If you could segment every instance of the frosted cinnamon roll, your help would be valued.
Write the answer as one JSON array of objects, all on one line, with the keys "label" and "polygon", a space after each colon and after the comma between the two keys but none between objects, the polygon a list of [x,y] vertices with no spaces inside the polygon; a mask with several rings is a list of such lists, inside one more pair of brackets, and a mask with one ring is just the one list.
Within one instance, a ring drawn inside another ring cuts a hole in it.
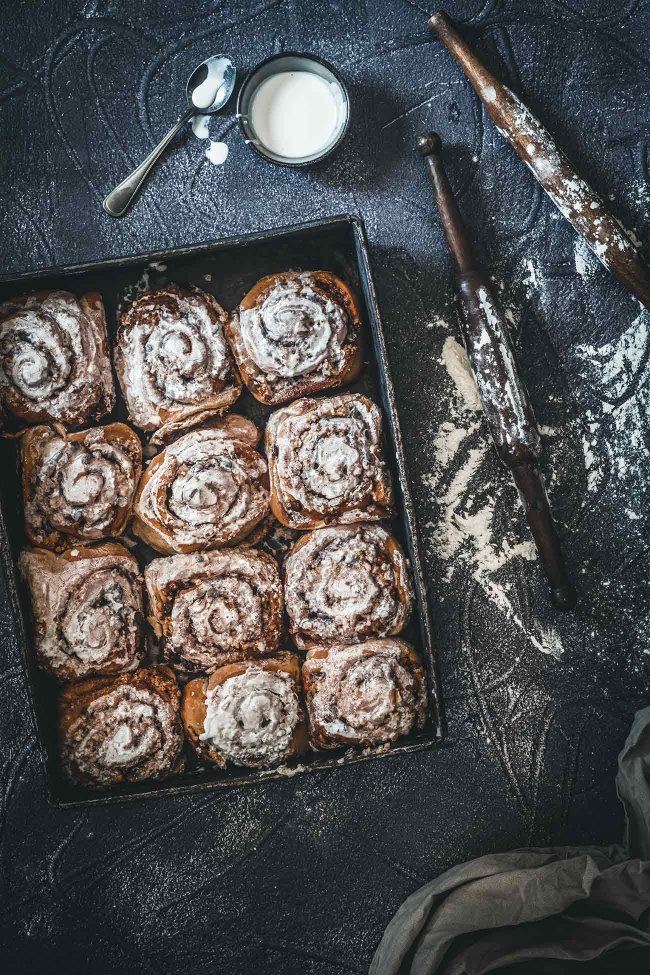
[{"label": "frosted cinnamon roll", "polygon": [[408,621],[412,600],[406,557],[400,545],[383,526],[375,524],[360,524],[351,526],[335,526],[317,530],[300,538],[291,551],[285,563],[285,599],[291,634],[296,645],[303,649],[320,644],[357,642],[370,637],[383,637],[400,633]]},{"label": "frosted cinnamon roll", "polygon": [[361,319],[356,299],[345,283],[328,271],[286,272],[264,277],[249,291],[232,315],[226,327],[228,337],[245,383],[256,398],[267,405],[280,404],[304,395],[351,382],[360,372],[363,358],[360,337]]},{"label": "frosted cinnamon roll", "polygon": [[180,692],[172,671],[165,666],[142,669],[115,677],[104,677],[66,685],[60,693],[58,726],[60,751],[64,770],[73,782],[95,786],[106,786],[120,783],[163,778],[182,770],[183,735],[180,717]]},{"label": "frosted cinnamon roll", "polygon": [[100,419],[113,408],[115,397],[109,359],[105,315],[101,296],[91,292],[78,298],[65,291],[43,291],[13,298],[0,305],[0,398],[5,408],[20,420],[30,423],[49,421],[75,426],[91,419]]},{"label": "frosted cinnamon roll", "polygon": [[321,399],[301,399],[275,412],[267,424],[266,445],[271,485],[271,507],[277,519],[286,526],[303,530],[329,525],[381,519],[391,516],[393,501],[390,476],[383,458],[381,442],[382,424],[380,409],[364,395],[350,393]]},{"label": "frosted cinnamon roll", "polygon": [[158,551],[165,554],[196,552],[235,544],[244,538],[267,515],[269,504],[268,473],[266,463],[254,447],[259,435],[254,423],[230,414],[210,428],[192,430],[167,447],[150,462],[141,479],[134,506],[135,516],[133,529],[140,537]]},{"label": "frosted cinnamon roll", "polygon": [[62,682],[97,675],[114,674],[134,670],[143,659],[142,636],[143,607],[142,602],[142,582],[137,561],[122,545],[109,542],[92,547],[79,546],[58,556],[43,549],[25,550],[20,557],[20,568],[30,588],[35,625],[36,654],[38,665]]},{"label": "frosted cinnamon roll", "polygon": [[194,287],[181,288],[174,283],[164,288],[139,295],[121,316],[116,339],[115,366],[132,422],[141,429],[157,431],[152,440],[160,443],[171,433],[197,424],[213,414],[222,412],[236,400],[241,390],[241,383],[224,335],[227,314],[213,296]]},{"label": "frosted cinnamon roll", "polygon": [[302,675],[312,743],[315,748],[328,749],[348,745],[369,746],[393,741],[424,725],[426,714],[426,689],[424,672],[419,657],[410,645],[399,639],[371,640],[354,646],[318,648],[310,650],[302,669]]},{"label": "frosted cinnamon roll", "polygon": [[38,426],[27,431],[21,438],[21,455],[25,529],[29,541],[36,546],[61,551],[81,540],[89,541],[122,534],[131,514],[133,499],[141,468],[141,446],[137,435],[124,424],[114,423],[108,425],[68,434],[47,426]]},{"label": "frosted cinnamon roll", "polygon": [[194,679],[187,684],[183,692],[182,715],[186,735],[199,756],[209,763],[223,767],[229,762],[239,766],[265,768],[280,764],[305,750],[307,742],[300,699],[300,667],[298,658],[290,654],[281,654],[276,657],[253,662],[248,661],[224,666],[207,678]]},{"label": "frosted cinnamon roll", "polygon": [[163,659],[179,671],[209,673],[227,663],[270,655],[278,649],[282,628],[283,597],[279,569],[270,555],[253,550],[234,549],[218,552],[188,554],[155,560],[144,569],[149,603],[149,621],[160,639]]}]

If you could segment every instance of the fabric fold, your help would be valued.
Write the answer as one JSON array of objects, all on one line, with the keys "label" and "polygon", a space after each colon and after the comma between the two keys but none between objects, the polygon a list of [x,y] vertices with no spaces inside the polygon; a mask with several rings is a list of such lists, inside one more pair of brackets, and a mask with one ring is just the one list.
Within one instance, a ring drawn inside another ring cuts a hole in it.
[{"label": "fabric fold", "polygon": [[450,869],[411,895],[402,905],[387,928],[371,964],[370,975],[481,975],[513,966],[551,962],[593,962],[615,952],[621,954],[620,972],[628,971],[624,958],[638,958],[638,952],[647,952],[650,971],[650,707],[638,712],[619,759],[617,787],[626,815],[625,846],[523,849],[488,855]]}]

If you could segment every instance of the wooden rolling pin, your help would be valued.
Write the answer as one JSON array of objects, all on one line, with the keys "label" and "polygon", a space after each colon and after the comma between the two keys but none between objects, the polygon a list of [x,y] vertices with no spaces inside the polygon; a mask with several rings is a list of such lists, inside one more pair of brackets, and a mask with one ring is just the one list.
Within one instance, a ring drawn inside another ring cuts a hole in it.
[{"label": "wooden rolling pin", "polygon": [[535,176],[555,204],[606,267],[643,306],[650,309],[650,271],[642,262],[633,243],[610,212],[601,196],[584,181],[544,127],[510,89],[498,81],[482,64],[460,37],[446,14],[439,10],[427,22],[439,39],[455,58],[485,106],[490,117],[499,131],[510,143]]},{"label": "wooden rolling pin", "polygon": [[539,464],[542,447],[540,435],[527,391],[518,373],[504,316],[492,292],[488,276],[475,259],[467,234],[440,157],[441,141],[437,133],[429,133],[418,140],[418,150],[426,161],[447,242],[457,268],[462,310],[461,320],[463,340],[495,447],[502,462],[511,470],[542,565],[550,586],[553,604],[560,609],[571,609],[576,603],[576,593],[569,579]]}]

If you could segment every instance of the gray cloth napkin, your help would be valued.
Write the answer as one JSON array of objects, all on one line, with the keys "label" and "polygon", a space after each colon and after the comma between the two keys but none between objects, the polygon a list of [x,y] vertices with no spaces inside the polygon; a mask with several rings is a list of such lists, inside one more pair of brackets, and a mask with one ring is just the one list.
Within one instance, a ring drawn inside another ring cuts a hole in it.
[{"label": "gray cloth napkin", "polygon": [[616,786],[626,814],[625,846],[528,849],[489,855],[453,868],[408,897],[388,926],[370,966],[370,975],[477,975],[509,968],[526,973],[567,971],[569,964],[592,971],[598,961],[609,966],[599,970],[627,975],[638,972],[650,972],[650,707],[638,712],[620,757]]}]

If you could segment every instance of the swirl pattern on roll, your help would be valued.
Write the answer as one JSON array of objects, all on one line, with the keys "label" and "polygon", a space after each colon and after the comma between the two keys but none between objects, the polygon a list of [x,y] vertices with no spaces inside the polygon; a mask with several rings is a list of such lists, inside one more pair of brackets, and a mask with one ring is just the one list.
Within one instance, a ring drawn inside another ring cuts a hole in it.
[{"label": "swirl pattern on roll", "polygon": [[135,669],[143,658],[142,633],[143,610],[141,578],[137,561],[124,547],[115,543],[105,543],[94,548],[80,547],[58,556],[46,550],[26,550],[20,556],[20,567],[30,587],[35,622],[37,658],[40,666],[62,681],[79,679],[95,675],[122,673]]},{"label": "swirl pattern on roll", "polygon": [[391,516],[393,502],[390,476],[383,458],[381,442],[382,424],[380,409],[366,397],[359,394],[343,394],[323,399],[302,399],[273,413],[267,425],[266,444],[271,480],[273,512],[281,523],[297,529],[307,529],[329,525],[381,519]]},{"label": "swirl pattern on roll", "polygon": [[21,442],[21,455],[26,535],[34,545],[60,551],[74,544],[76,540],[92,540],[121,535],[128,521],[141,468],[141,446],[136,434],[123,424],[117,423],[69,434],[60,433],[51,427],[41,426],[32,428],[23,435]]},{"label": "swirl pattern on roll", "polygon": [[357,642],[368,637],[383,637],[400,633],[408,620],[412,600],[406,559],[400,546],[383,526],[374,523],[318,529],[298,541],[285,563],[285,599],[292,637],[299,647],[306,648],[314,644]]},{"label": "swirl pattern on roll", "polygon": [[158,430],[157,441],[179,429],[194,425],[211,414],[221,412],[233,403],[242,386],[223,332],[227,314],[213,296],[196,288],[171,284],[164,288],[140,295],[120,317],[115,354],[115,366],[132,422],[142,430]]},{"label": "swirl pattern on roll", "polygon": [[67,774],[74,782],[99,786],[164,777],[179,771],[182,766],[183,733],[180,717],[180,691],[171,671],[165,667],[153,667],[112,678],[100,678],[68,685],[62,690],[59,705],[59,737],[62,762]]},{"label": "swirl pattern on roll", "polygon": [[160,638],[163,658],[178,671],[209,673],[226,663],[269,655],[278,649],[281,634],[283,602],[281,581],[277,563],[268,555],[254,550],[235,549],[226,551],[180,555],[154,560],[144,571],[151,615],[149,620]]},{"label": "swirl pattern on roll", "polygon": [[328,271],[288,272],[268,276],[260,280],[248,293],[230,319],[227,332],[244,379],[255,397],[265,403],[273,405],[353,380],[361,368],[360,315],[356,300],[345,283]]},{"label": "swirl pattern on roll", "polygon": [[300,665],[296,656],[289,654],[282,654],[274,658],[225,666],[213,673],[209,680],[201,679],[191,681],[185,688],[183,700],[183,720],[188,737],[201,757],[213,764],[225,765],[228,761],[240,766],[265,768],[279,764],[303,749],[306,743],[302,710],[299,698]]},{"label": "swirl pattern on roll", "polygon": [[403,639],[371,640],[357,645],[314,649],[309,652],[302,671],[312,743],[319,748],[333,748],[348,744],[373,745],[394,741],[424,724],[426,710],[425,680],[421,662],[413,649]]},{"label": "swirl pattern on roll", "polygon": [[101,297],[93,292],[78,298],[64,291],[44,291],[11,299],[0,305],[0,397],[5,408],[19,419],[30,423],[53,422],[76,426],[90,419],[100,419],[113,408],[115,396],[109,360],[105,315]]},{"label": "swirl pattern on roll", "polygon": [[[159,551],[166,554],[202,551],[239,542],[267,515],[269,501],[267,464],[251,444],[257,440],[257,431],[253,424],[240,417],[228,416],[218,426],[190,431],[168,446],[152,460],[144,473],[136,496],[134,529],[139,536]],[[245,441],[241,427],[256,432]]]}]

